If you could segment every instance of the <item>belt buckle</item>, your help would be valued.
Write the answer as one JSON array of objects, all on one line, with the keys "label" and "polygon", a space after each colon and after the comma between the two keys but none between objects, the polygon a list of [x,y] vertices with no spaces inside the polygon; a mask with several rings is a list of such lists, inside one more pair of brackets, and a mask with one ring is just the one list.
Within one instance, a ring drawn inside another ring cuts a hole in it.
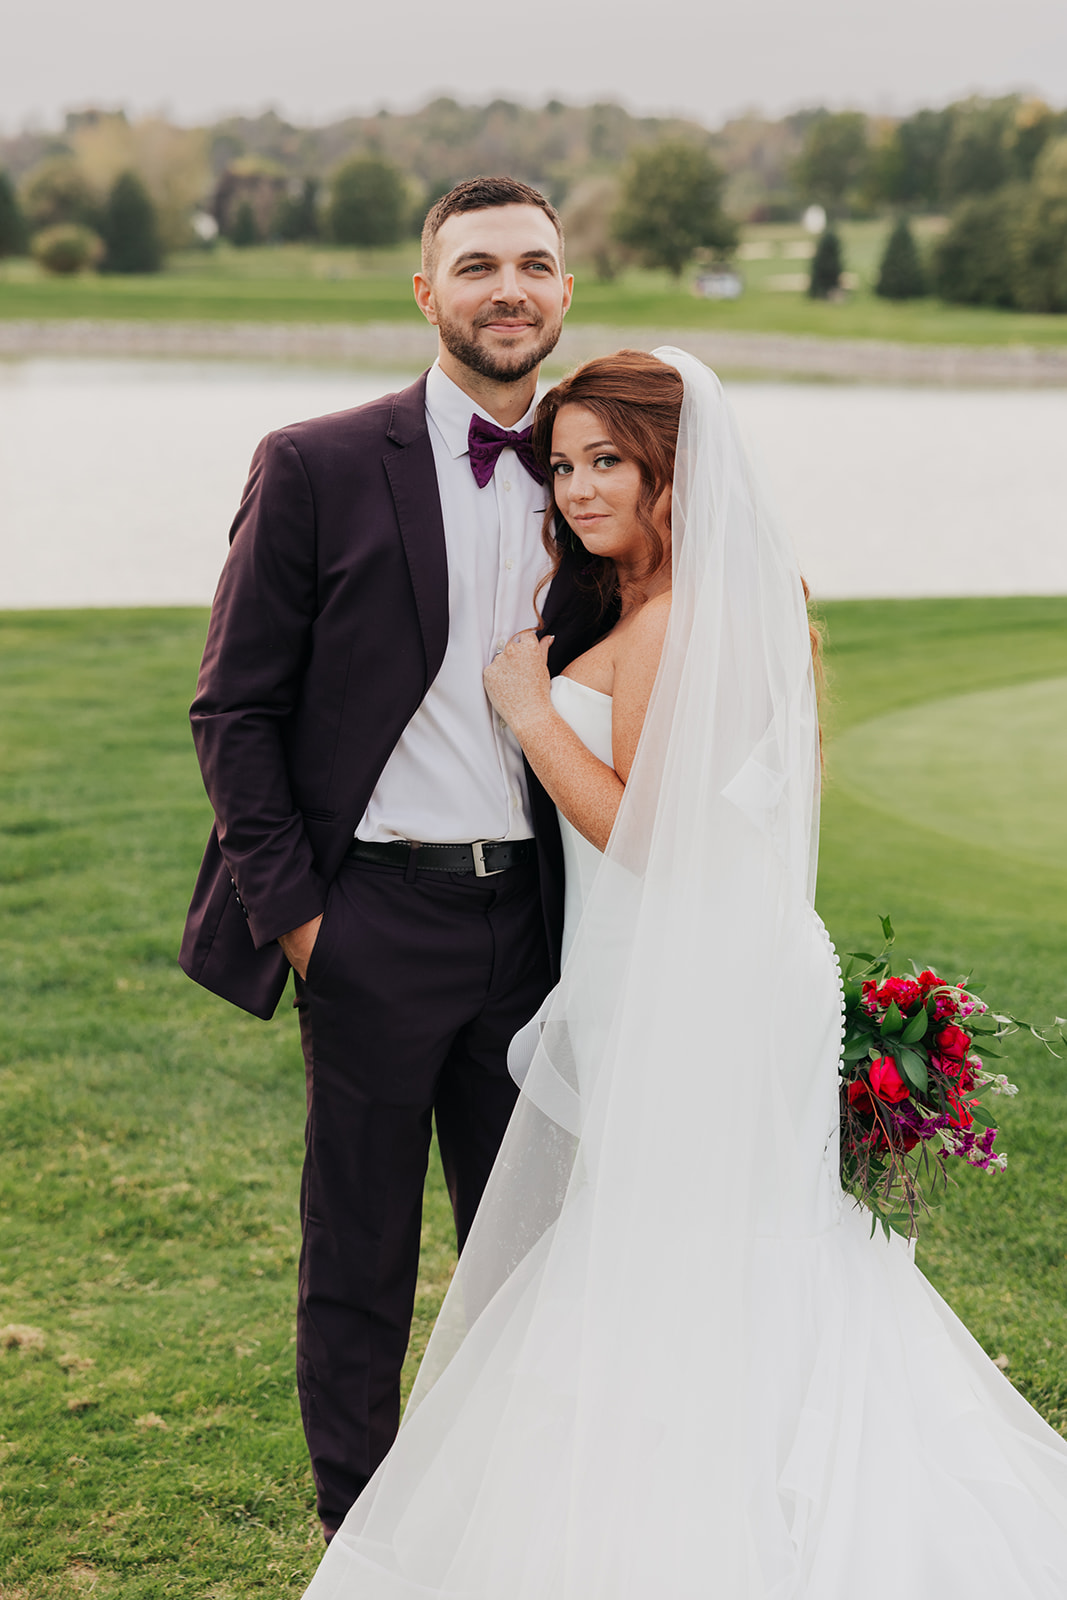
[{"label": "belt buckle", "polygon": [[473,841],[471,845],[473,857],[475,876],[481,878],[501,874],[507,868],[490,869],[485,865],[484,851],[486,844],[493,844],[501,841]]}]

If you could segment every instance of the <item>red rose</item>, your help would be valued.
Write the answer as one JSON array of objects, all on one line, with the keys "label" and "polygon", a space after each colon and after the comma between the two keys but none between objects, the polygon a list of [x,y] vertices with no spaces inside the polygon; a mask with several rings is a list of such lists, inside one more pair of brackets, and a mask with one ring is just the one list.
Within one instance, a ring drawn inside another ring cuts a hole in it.
[{"label": "red rose", "polygon": [[935,988],[942,987],[942,981],[937,974],[928,969],[919,974],[918,983],[921,989],[926,993]]},{"label": "red rose", "polygon": [[920,987],[913,979],[892,977],[885,981],[877,991],[877,997],[880,1004],[887,1007],[895,1001],[902,1013],[921,999]]},{"label": "red rose", "polygon": [[965,1058],[972,1042],[970,1037],[961,1029],[954,1025],[950,1025],[940,1031],[936,1037],[936,1042],[939,1053],[943,1056],[951,1058],[961,1063]]},{"label": "red rose", "polygon": [[867,1086],[862,1080],[855,1080],[848,1085],[847,1096],[849,1104],[862,1114],[868,1115],[874,1112]]},{"label": "red rose", "polygon": [[868,1070],[871,1092],[884,1102],[894,1104],[908,1098],[911,1091],[901,1078],[894,1059],[890,1056],[883,1056],[872,1062]]}]

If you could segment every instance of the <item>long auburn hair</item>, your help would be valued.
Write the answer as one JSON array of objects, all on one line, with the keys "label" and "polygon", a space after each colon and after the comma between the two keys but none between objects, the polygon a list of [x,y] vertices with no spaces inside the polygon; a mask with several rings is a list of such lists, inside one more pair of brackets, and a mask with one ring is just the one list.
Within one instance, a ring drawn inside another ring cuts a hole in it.
[{"label": "long auburn hair", "polygon": [[663,492],[672,486],[679,423],[684,387],[678,370],[641,351],[621,350],[610,356],[587,361],[546,394],[537,407],[530,440],[549,486],[550,494],[541,536],[552,563],[538,591],[549,585],[568,553],[577,558],[578,585],[597,596],[600,617],[607,617],[619,595],[616,565],[608,558],[588,554],[554,503],[551,460],[552,436],[557,414],[567,404],[579,406],[595,414],[622,455],[639,467],[641,482],[636,514],[649,542],[645,578],[653,575],[664,561],[664,547],[652,514]]},{"label": "long auburn hair", "polygon": [[[664,561],[664,546],[652,514],[663,493],[672,487],[684,384],[678,369],[644,352],[626,349],[585,362],[543,397],[535,414],[530,441],[550,489],[541,535],[552,564],[538,588],[538,595],[548,586],[569,554],[575,561],[579,586],[597,597],[600,619],[606,619],[617,603],[619,586],[615,563],[608,558],[589,554],[555,505],[551,461],[552,436],[557,415],[566,404],[580,406],[597,416],[621,454],[639,467],[641,482],[636,514],[648,540],[648,559],[643,577],[651,577]],[[819,624],[809,617],[809,632],[817,686],[823,686],[822,635]],[[810,598],[807,583],[801,578],[806,601]]]}]

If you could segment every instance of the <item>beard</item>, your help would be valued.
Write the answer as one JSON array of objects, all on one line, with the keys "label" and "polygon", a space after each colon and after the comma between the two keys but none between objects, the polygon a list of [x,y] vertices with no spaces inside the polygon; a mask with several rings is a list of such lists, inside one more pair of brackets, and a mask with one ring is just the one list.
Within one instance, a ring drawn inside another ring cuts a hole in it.
[{"label": "beard", "polygon": [[506,351],[490,352],[478,340],[478,332],[487,322],[507,320],[508,309],[498,307],[479,316],[471,326],[446,318],[439,313],[437,327],[442,342],[449,353],[471,371],[494,382],[509,383],[520,381],[534,371],[556,346],[562,330],[562,311],[552,324],[547,325],[537,312],[529,308],[522,313],[522,326],[528,325],[538,337],[534,348],[512,353]]}]

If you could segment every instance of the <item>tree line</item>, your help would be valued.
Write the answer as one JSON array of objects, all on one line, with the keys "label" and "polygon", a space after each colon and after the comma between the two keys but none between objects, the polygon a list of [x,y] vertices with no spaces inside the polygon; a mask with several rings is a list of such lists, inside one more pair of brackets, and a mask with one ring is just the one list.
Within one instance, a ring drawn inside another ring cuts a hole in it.
[{"label": "tree line", "polygon": [[[270,113],[195,131],[128,123],[121,113],[86,112],[69,117],[65,136],[35,148],[29,134],[0,144],[21,181],[0,172],[0,255],[30,248],[50,270],[156,271],[166,250],[210,241],[216,232],[239,247],[267,241],[316,240],[363,247],[388,246],[417,234],[427,207],[457,179],[479,170],[508,170],[542,188],[563,210],[571,252],[605,279],[630,260],[665,268],[677,277],[698,250],[728,256],[744,220],[795,220],[810,203],[823,206],[829,223],[812,276],[813,293],[832,293],[842,270],[836,221],[891,212],[897,219],[877,289],[895,299],[934,291],[946,299],[1034,310],[1067,310],[1067,112],[1014,95],[964,101],[897,120],[817,109],[776,120],[735,118],[714,132],[686,119],[635,118],[616,105],[569,107],[556,100],[536,110],[500,100],[469,108],[443,96],[411,115],[348,119],[321,129],[299,129]],[[947,229],[924,259],[906,219],[920,213],[948,215]]]}]

